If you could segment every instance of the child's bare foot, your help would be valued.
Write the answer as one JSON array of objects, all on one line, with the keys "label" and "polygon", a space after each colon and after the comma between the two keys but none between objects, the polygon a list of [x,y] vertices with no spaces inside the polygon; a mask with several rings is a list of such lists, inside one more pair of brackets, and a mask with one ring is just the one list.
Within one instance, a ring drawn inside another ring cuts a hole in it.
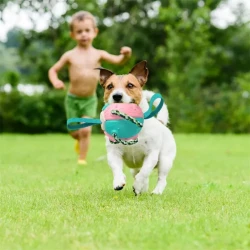
[{"label": "child's bare foot", "polygon": [[82,165],[87,165],[87,164],[86,160],[80,159],[79,158],[77,164]]}]

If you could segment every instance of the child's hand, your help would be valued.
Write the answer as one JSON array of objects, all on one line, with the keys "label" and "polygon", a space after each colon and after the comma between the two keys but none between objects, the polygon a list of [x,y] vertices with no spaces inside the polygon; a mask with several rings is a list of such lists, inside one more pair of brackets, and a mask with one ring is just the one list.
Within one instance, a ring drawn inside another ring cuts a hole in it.
[{"label": "child's hand", "polygon": [[120,54],[121,54],[127,57],[130,57],[132,53],[132,49],[129,47],[125,46],[120,49]]},{"label": "child's hand", "polygon": [[65,89],[65,85],[64,84],[61,80],[58,80],[54,82],[53,85],[56,89]]}]

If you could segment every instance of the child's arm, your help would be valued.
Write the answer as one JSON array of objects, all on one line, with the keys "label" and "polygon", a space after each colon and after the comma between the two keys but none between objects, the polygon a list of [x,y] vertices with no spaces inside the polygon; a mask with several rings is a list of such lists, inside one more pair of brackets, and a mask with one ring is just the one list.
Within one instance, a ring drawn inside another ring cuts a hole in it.
[{"label": "child's arm", "polygon": [[110,63],[115,64],[122,64],[126,62],[131,56],[132,52],[132,49],[129,47],[122,47],[120,50],[120,55],[113,55],[109,53],[106,51],[102,50],[101,53],[101,60],[103,60]]},{"label": "child's arm", "polygon": [[66,52],[53,66],[49,69],[48,75],[51,82],[54,87],[54,88],[59,89],[64,89],[65,87],[64,83],[58,77],[58,72],[64,65],[68,63],[68,52]]}]

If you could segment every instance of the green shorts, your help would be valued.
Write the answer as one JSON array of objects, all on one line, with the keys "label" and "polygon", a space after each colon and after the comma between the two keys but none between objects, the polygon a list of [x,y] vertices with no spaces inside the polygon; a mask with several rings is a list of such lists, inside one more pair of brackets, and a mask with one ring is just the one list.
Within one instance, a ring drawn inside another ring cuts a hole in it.
[{"label": "green shorts", "polygon": [[96,117],[97,106],[98,104],[97,96],[95,95],[88,97],[80,97],[69,93],[66,95],[65,102],[65,107],[67,119],[72,118],[80,118],[84,116],[88,117],[92,117],[92,118]]}]

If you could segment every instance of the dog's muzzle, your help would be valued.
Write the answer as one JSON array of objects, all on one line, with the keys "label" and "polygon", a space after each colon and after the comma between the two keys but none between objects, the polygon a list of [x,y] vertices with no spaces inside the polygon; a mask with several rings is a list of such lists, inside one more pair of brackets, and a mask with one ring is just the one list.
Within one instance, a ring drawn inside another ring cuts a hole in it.
[{"label": "dog's muzzle", "polygon": [[123,95],[119,93],[117,93],[113,95],[113,99],[115,103],[117,103],[121,102]]}]

